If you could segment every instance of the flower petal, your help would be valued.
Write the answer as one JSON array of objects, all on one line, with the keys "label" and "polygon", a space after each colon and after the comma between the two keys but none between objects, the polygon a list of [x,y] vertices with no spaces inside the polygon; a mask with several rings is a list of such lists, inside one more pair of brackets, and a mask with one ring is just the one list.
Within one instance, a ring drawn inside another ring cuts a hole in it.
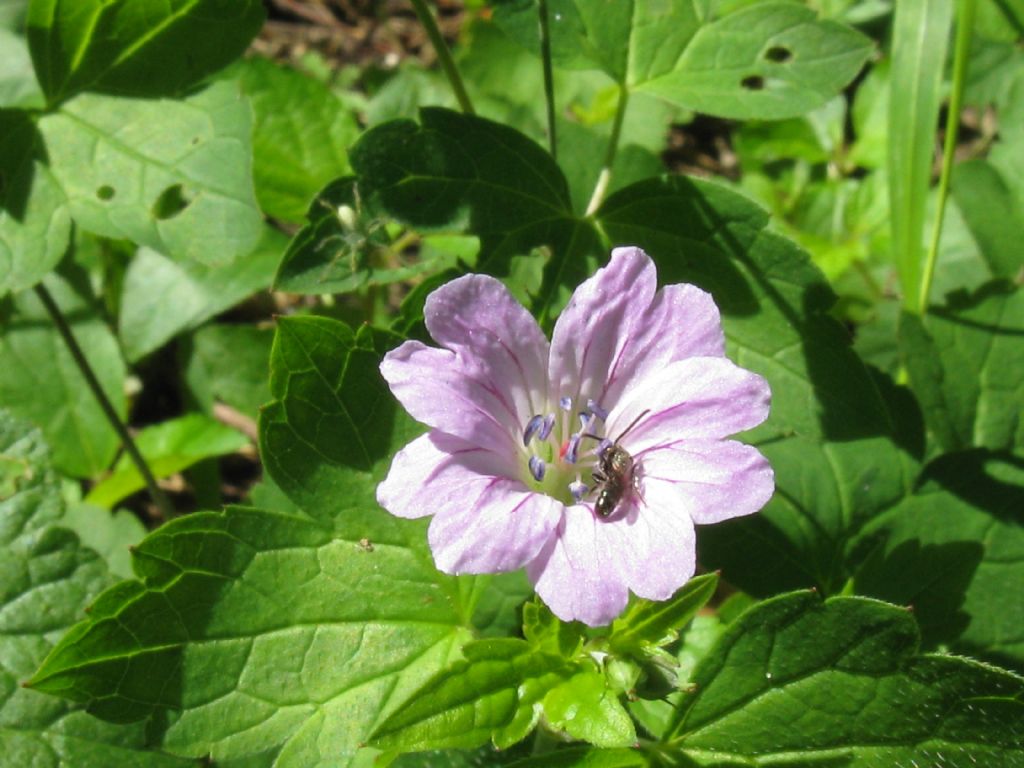
[{"label": "flower petal", "polygon": [[696,524],[710,524],[756,512],[766,504],[774,492],[774,474],[767,460],[756,448],[737,441],[699,440],[682,440],[674,445],[644,453],[642,460],[642,480],[644,500],[652,507],[661,507],[689,516]]},{"label": "flower petal", "polygon": [[456,353],[462,367],[484,386],[507,397],[514,410],[512,428],[521,430],[531,416],[538,413],[547,400],[547,366],[550,345],[536,321],[522,305],[517,302],[501,282],[487,275],[466,275],[443,285],[428,296],[424,308],[424,320],[431,337],[442,346]]},{"label": "flower petal", "polygon": [[549,368],[553,397],[568,396],[585,401],[588,397],[599,400],[610,372],[634,331],[634,327],[646,322],[643,316],[654,298],[656,287],[656,270],[650,258],[640,248],[618,248],[613,251],[608,265],[577,287],[554,327]]},{"label": "flower petal", "polygon": [[666,504],[658,493],[649,496],[645,485],[643,499],[627,514],[605,523],[601,529],[608,538],[616,540],[615,546],[619,556],[620,570],[626,586],[638,596],[654,600],[666,600],[694,575],[696,564],[696,552],[694,526],[688,515],[675,503]]},{"label": "flower petal", "polygon": [[377,502],[391,514],[408,519],[423,517],[449,508],[462,509],[467,498],[477,498],[489,484],[493,476],[514,472],[515,468],[505,456],[473,446],[455,437],[436,431],[432,431],[412,441],[394,456],[387,478],[377,486]]},{"label": "flower petal", "polygon": [[516,443],[514,419],[517,418],[512,406],[499,389],[494,389],[475,378],[476,370],[468,366],[452,351],[428,347],[417,341],[408,341],[386,354],[379,368],[394,395],[413,418],[435,429],[463,439],[476,446],[501,451],[514,452]]},{"label": "flower petal", "polygon": [[620,555],[618,537],[605,535],[608,525],[597,519],[589,507],[582,505],[567,506],[562,522],[548,544],[527,567],[527,573],[537,592],[556,616],[565,621],[579,620],[591,626],[600,626],[608,623],[620,614],[628,601],[628,590],[620,573],[618,562]]},{"label": "flower petal", "polygon": [[562,516],[563,505],[549,496],[527,490],[521,482],[502,477],[490,477],[482,488],[475,487],[460,500],[438,509],[429,527],[428,538],[436,565],[442,571],[453,574],[502,572],[517,569],[534,559],[555,531]]},{"label": "flower petal", "polygon": [[631,383],[640,381],[671,363],[692,357],[725,357],[725,340],[719,311],[710,294],[691,284],[667,285],[659,290],[644,315],[644,322],[633,325],[629,337],[608,372],[604,390],[598,397],[598,401],[611,405],[618,402],[623,392]]},{"label": "flower petal", "polygon": [[627,392],[609,415],[607,435],[617,440],[629,429],[622,443],[635,458],[643,451],[682,440],[701,438],[723,438],[758,425],[767,418],[770,400],[770,390],[766,381],[760,376],[737,366],[726,358],[702,357],[677,361],[650,375],[637,387]]}]

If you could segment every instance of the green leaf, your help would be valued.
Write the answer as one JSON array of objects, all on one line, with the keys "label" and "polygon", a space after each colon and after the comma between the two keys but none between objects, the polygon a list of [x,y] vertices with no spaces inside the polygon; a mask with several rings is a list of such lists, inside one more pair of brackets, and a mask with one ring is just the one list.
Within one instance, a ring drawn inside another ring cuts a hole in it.
[{"label": "green leaf", "polygon": [[943,75],[953,15],[953,0],[938,0],[928,3],[896,3],[893,24],[892,61],[890,83],[889,116],[888,175],[892,208],[893,258],[900,274],[905,308],[914,313],[921,313],[920,285],[922,270],[925,214],[931,174]]},{"label": "green leaf", "polygon": [[578,670],[569,680],[555,687],[544,697],[543,706],[546,717],[553,727],[564,731],[574,738],[586,741],[599,747],[622,747],[636,745],[636,735],[633,723],[618,697],[608,684],[605,675],[594,668]]},{"label": "green leaf", "polygon": [[184,374],[190,392],[205,411],[211,412],[215,399],[223,402],[242,413],[255,418],[260,407],[271,400],[267,377],[273,334],[273,330],[248,325],[212,324],[195,331],[186,343]]},{"label": "green leaf", "polygon": [[346,152],[360,131],[352,110],[323,83],[298,71],[281,66],[262,58],[243,59],[230,73],[238,77],[243,93],[249,97],[253,111],[253,170],[257,198],[264,213],[282,221],[300,222],[315,194],[331,180],[351,172]]},{"label": "green leaf", "polygon": [[[27,109],[38,109],[44,106],[45,100],[35,76],[26,42],[20,35],[2,28],[0,23],[0,107],[17,107]],[[0,17],[3,13],[3,9],[0,5]]]},{"label": "green leaf", "polygon": [[873,46],[869,39],[852,29],[830,20],[818,20],[812,10],[794,3],[765,2],[757,3],[699,28],[671,71],[638,85],[640,90],[652,93],[673,103],[705,113],[737,119],[778,119],[800,115],[825,103],[851,81],[871,54]]},{"label": "green leaf", "polygon": [[260,413],[260,450],[265,466],[285,493],[308,513],[320,518],[335,514],[340,502],[348,506],[369,505],[375,507],[375,483],[382,479],[394,452],[421,430],[396,404],[377,368],[385,350],[397,345],[398,337],[363,326],[357,334],[340,322],[324,318],[280,317],[271,357],[270,391],[275,400]]},{"label": "green leaf", "polygon": [[293,239],[282,258],[275,280],[275,288],[286,292],[319,294],[350,292],[364,286],[385,284],[445,270],[454,266],[460,253],[430,247],[426,242],[414,261],[408,261],[404,255],[393,250],[385,219],[363,206],[358,183],[353,177],[345,177],[332,182],[316,196],[307,213],[307,224]]},{"label": "green leaf", "polygon": [[69,243],[71,220],[63,192],[44,160],[45,154],[40,137],[28,114],[19,110],[0,110],[0,296],[10,291],[17,291],[33,286],[59,262]]},{"label": "green leaf", "polygon": [[523,622],[522,631],[525,638],[534,648],[566,658],[571,658],[577,655],[582,647],[584,639],[584,626],[578,622],[564,622],[557,618],[538,597],[523,606]]},{"label": "green leaf", "polygon": [[958,164],[955,168],[952,181],[952,189],[957,203],[974,238],[978,241],[982,257],[995,277],[1015,278],[1024,266],[1024,260],[1015,242],[1018,234],[1024,227],[1024,209],[1020,206],[1024,201],[1015,197],[1012,185],[1007,182],[999,169],[987,161],[978,159]]},{"label": "green leaf", "polygon": [[647,756],[639,750],[586,748],[588,749],[568,748],[539,754],[512,764],[508,768],[630,768],[649,765]]},{"label": "green leaf", "polygon": [[[235,452],[248,443],[244,435],[232,428],[201,414],[191,414],[145,428],[136,436],[136,445],[156,478],[160,479],[181,471],[202,460]],[[126,456],[122,456],[110,475],[94,486],[85,498],[85,502],[109,509],[125,497],[145,487],[145,483],[134,463]]]},{"label": "green leaf", "polygon": [[531,681],[546,691],[567,674],[570,665],[563,657],[536,652],[526,641],[510,638],[500,638],[470,643],[462,649],[467,659],[458,662],[435,678],[414,695],[405,706],[386,719],[373,733],[370,743],[377,747],[410,751],[426,749],[473,748],[486,742],[493,734],[524,715],[531,723],[530,730],[536,722],[535,697],[523,695],[524,684]]},{"label": "green leaf", "polygon": [[722,313],[728,354],[735,362],[768,378],[774,400],[768,421],[748,436],[773,463],[777,493],[760,514],[701,529],[697,537],[703,565],[723,569],[725,578],[754,595],[767,595],[801,586],[816,586],[828,593],[838,591],[849,577],[851,564],[843,556],[851,533],[908,494],[917,471],[913,453],[897,444],[895,427],[879,388],[850,347],[848,335],[828,313],[836,298],[821,274],[792,242],[767,231],[768,214],[744,197],[716,184],[673,177],[639,183],[610,197],[596,214],[602,229],[613,243],[636,243],[654,257],[662,283],[693,283],[711,292]]},{"label": "green leaf", "polygon": [[272,227],[264,226],[260,242],[252,252],[238,256],[223,264],[209,265],[192,261],[176,261],[148,248],[139,249],[126,270],[122,287],[119,332],[128,360],[139,360],[185,330],[197,327],[212,317],[234,306],[254,293],[268,288],[287,241],[285,235]]},{"label": "green leaf", "polygon": [[926,643],[933,647],[944,646],[1024,671],[1024,606],[1018,598],[1024,588],[1024,533],[1018,516],[1024,505],[1024,463],[1019,455],[992,455],[982,450],[948,454],[927,467],[921,488],[874,525],[865,542],[877,542],[856,575],[856,590],[861,593],[912,606]]},{"label": "green leaf", "polygon": [[40,432],[0,410],[0,541],[4,554],[0,570],[0,747],[5,765],[56,768],[61,766],[130,765],[142,768],[183,768],[194,763],[147,750],[143,724],[125,727],[98,722],[77,708],[20,686],[51,649],[53,636],[76,621],[87,599],[111,582],[103,560],[96,553],[81,545],[74,535],[62,527],[60,494]]},{"label": "green leaf", "polygon": [[976,447],[1007,449],[1024,447],[1024,346],[1020,343],[1024,330],[1024,292],[1003,283],[995,282],[985,286],[971,296],[955,296],[945,307],[933,307],[924,322],[905,316],[901,319],[900,334],[901,352],[914,390],[921,401],[927,423],[942,447],[948,450]]},{"label": "green leaf", "polygon": [[613,623],[609,643],[613,650],[622,653],[637,653],[649,646],[663,646],[676,639],[679,630],[686,626],[713,595],[718,585],[718,574],[711,573],[698,576],[692,579],[668,600],[661,602],[637,599],[633,601],[624,613]]},{"label": "green leaf", "polygon": [[475,627],[481,637],[501,637],[515,634],[520,626],[519,608],[534,592],[524,570],[520,570],[489,576],[487,580],[473,617]]},{"label": "green leaf", "polygon": [[146,528],[135,514],[127,510],[118,510],[112,511],[79,501],[69,502],[61,521],[61,525],[73,531],[85,546],[95,551],[103,557],[111,574],[121,578],[130,578],[132,573],[129,549],[140,542],[146,534]]},{"label": "green leaf", "polygon": [[180,754],[222,761],[273,752],[276,766],[348,765],[376,722],[407,699],[469,638],[458,581],[437,572],[423,552],[422,527],[398,521],[375,509],[347,509],[332,520],[231,507],[222,513],[197,513],[167,524],[146,538],[132,554],[138,581],[117,584],[97,599],[88,619],[71,630],[50,654],[31,682],[33,688],[87,703],[91,712],[112,721],[138,721],[156,713],[163,748]]},{"label": "green leaf", "polygon": [[252,250],[260,237],[262,226],[251,179],[251,117],[247,102],[239,97],[237,82],[218,82],[182,100],[141,100],[85,94],[38,121],[53,173],[67,197],[74,221],[88,231],[111,238],[126,238],[176,259],[223,265]]},{"label": "green leaf", "polygon": [[28,38],[38,78],[51,104],[84,90],[149,97],[179,94],[241,55],[262,25],[265,13],[259,0],[225,3],[214,0],[173,0],[155,5],[124,0],[31,0],[27,21]]},{"label": "green leaf", "polygon": [[861,598],[835,598],[824,602],[811,593],[794,593],[763,602],[731,624],[713,651],[698,666],[695,689],[681,701],[669,740],[681,759],[690,758],[707,765],[789,765],[798,766],[942,764],[1000,766],[1018,765],[1022,755],[1019,736],[1024,714],[1024,681],[1013,674],[958,657],[917,654],[918,634],[911,614],[894,606]]},{"label": "green leaf", "polygon": [[[38,425],[53,448],[54,465],[63,472],[77,477],[93,477],[109,466],[119,445],[119,439],[100,408],[49,315],[32,292],[24,292],[11,301],[12,311],[0,320],[0,402],[13,413]],[[107,396],[122,420],[126,414],[124,387],[126,370],[115,338],[101,318],[83,276],[77,274],[70,282],[54,274],[46,283]]]}]

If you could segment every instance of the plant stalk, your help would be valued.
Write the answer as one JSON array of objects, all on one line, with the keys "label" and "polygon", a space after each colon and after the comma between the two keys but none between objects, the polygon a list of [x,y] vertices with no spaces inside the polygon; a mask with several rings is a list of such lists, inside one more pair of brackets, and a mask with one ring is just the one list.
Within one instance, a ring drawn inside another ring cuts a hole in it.
[{"label": "plant stalk", "polygon": [[47,288],[40,282],[35,287],[35,292],[50,316],[101,409],[119,437],[126,452],[142,476],[152,500],[165,520],[171,519],[175,513],[174,509],[168,498],[158,486],[156,480],[138,449],[134,441],[104,391],[76,339],[66,319]]},{"label": "plant stalk", "polygon": [[590,201],[584,214],[590,216],[598,209],[604,198],[610,183],[625,114],[628,106],[629,92],[624,82],[619,84],[618,103],[602,169]]},{"label": "plant stalk", "polygon": [[959,0],[956,27],[952,86],[947,115],[942,164],[938,190],[937,208],[930,242],[924,265],[919,291],[918,302],[923,316],[927,311],[930,292],[937,257],[955,152],[959,133],[959,120],[969,61],[969,55],[973,34],[976,0]]},{"label": "plant stalk", "polygon": [[542,59],[548,130],[549,148],[552,158],[557,160],[556,119],[551,47],[548,5],[547,0],[538,0],[539,26],[541,54]]},{"label": "plant stalk", "polygon": [[442,68],[451,86],[462,111],[467,114],[474,115],[475,111],[447,44],[442,35],[435,18],[425,0],[411,0],[415,13],[430,39]]}]

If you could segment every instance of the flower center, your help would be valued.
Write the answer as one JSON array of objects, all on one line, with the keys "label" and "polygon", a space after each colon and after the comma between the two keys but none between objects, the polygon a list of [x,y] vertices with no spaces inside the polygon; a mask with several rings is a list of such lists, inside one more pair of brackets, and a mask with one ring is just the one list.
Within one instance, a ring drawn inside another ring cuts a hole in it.
[{"label": "flower center", "polygon": [[523,481],[530,487],[568,504],[578,503],[591,491],[593,469],[598,465],[600,456],[611,443],[603,434],[608,413],[600,404],[588,399],[582,408],[570,397],[561,397],[557,411],[532,416],[525,425],[522,433],[524,450],[524,470]]}]

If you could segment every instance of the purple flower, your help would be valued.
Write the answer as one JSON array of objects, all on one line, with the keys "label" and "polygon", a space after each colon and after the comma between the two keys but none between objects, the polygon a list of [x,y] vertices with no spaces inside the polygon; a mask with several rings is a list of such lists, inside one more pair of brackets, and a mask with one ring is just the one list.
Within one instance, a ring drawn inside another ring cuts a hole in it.
[{"label": "purple flower", "polygon": [[432,429],[400,451],[376,494],[382,507],[403,519],[433,515],[428,536],[437,567],[448,573],[493,573],[525,567],[537,592],[558,617],[598,626],[613,620],[626,605],[629,591],[650,600],[666,600],[695,573],[695,527],[757,512],[775,489],[772,468],[756,448],[725,438],[760,424],[768,414],[770,391],[765,380],[726,359],[719,313],[710,295],[690,284],[668,285],[656,291],[656,268],[640,248],[628,247],[613,250],[610,263],[577,288],[548,341],[532,316],[492,276],[468,275],[444,285],[428,297],[424,312],[426,326],[440,349],[409,340],[386,356],[380,368],[393,393],[412,416]]}]

